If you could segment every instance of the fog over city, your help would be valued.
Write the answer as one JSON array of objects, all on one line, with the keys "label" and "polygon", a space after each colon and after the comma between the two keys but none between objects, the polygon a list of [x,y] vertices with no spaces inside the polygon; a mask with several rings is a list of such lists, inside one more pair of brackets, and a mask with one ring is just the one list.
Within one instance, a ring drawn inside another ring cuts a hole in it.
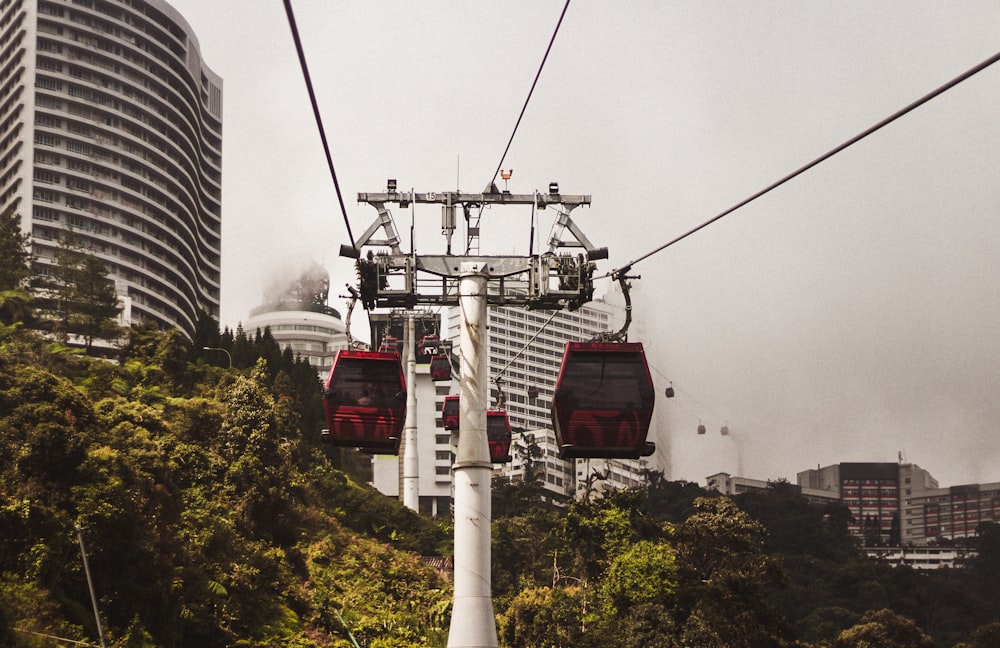
[{"label": "fog over city", "polygon": [[[795,480],[796,472],[842,461],[910,461],[928,470],[943,485],[1000,481],[1000,119],[1000,64],[996,64],[725,218],[634,265],[632,341],[644,342],[657,388],[656,441],[668,459],[668,477],[698,481],[720,470],[753,478]],[[610,249],[597,274],[621,268],[738,203],[989,58],[1000,50],[1000,2],[901,1],[836,3],[807,1],[615,3],[579,0],[570,4],[502,167],[514,171],[506,186],[514,193],[530,193],[556,181],[564,193],[592,195],[592,205],[575,210],[572,217],[593,243]],[[354,237],[370,225],[377,213],[356,200],[358,192],[382,192],[389,177],[403,190],[480,192],[494,176],[565,3],[515,0],[501,3],[294,0],[295,14]],[[247,319],[276,276],[291,277],[315,260],[331,273],[331,305],[344,313],[343,285],[355,281],[353,263],[337,253],[349,241],[282,3],[275,0],[175,0],[171,3],[196,31],[205,62],[224,79],[222,325],[233,327]],[[482,253],[527,255],[531,212],[493,208],[482,215]],[[394,212],[409,251],[411,216],[417,252],[443,254],[439,209]],[[541,212],[534,250],[543,245],[553,214]],[[353,333],[367,340],[366,318],[355,313]],[[613,288],[606,277],[597,283],[601,294]]]}]

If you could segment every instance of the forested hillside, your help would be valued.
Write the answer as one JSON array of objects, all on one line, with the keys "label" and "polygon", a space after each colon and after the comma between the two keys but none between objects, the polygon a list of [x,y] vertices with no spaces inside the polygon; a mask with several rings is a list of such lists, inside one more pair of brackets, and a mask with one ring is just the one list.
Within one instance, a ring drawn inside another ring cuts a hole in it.
[{"label": "forested hillside", "polygon": [[[194,348],[178,334],[136,330],[119,364],[91,358],[8,325],[0,338],[0,645],[53,646],[42,634],[96,642],[97,634],[75,526],[81,527],[106,636],[114,646],[350,646],[347,630],[364,646],[440,645],[448,620],[451,587],[417,558],[447,550],[448,532],[351,479],[335,466],[340,456],[328,455],[302,432],[303,395],[320,392],[314,369],[280,352],[244,371],[225,371],[189,358]],[[271,347],[257,336],[257,349]]]},{"label": "forested hillside", "polygon": [[[451,587],[419,558],[451,555],[450,519],[419,516],[364,485],[365,457],[316,444],[321,390],[312,368],[278,348],[269,334],[224,333],[216,341],[234,352],[234,368],[211,366],[203,349],[176,333],[134,328],[118,361],[95,359],[11,324],[0,329],[0,646],[50,646],[52,635],[97,645],[97,634],[76,528],[82,531],[107,642],[115,647],[264,646],[444,646],[450,619]],[[980,529],[980,557],[963,569],[923,572],[887,567],[864,558],[847,535],[844,508],[811,506],[787,484],[730,499],[651,473],[649,486],[557,507],[541,502],[536,470],[522,483],[494,483],[493,602],[501,646],[701,646],[724,647],[996,646],[1000,628],[1000,527],[988,523]]]}]

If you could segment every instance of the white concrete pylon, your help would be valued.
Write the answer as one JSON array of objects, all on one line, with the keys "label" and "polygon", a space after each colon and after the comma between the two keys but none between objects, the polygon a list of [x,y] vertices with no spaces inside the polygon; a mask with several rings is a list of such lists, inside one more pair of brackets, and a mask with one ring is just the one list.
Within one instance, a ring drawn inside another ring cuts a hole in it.
[{"label": "white concrete pylon", "polygon": [[419,452],[417,436],[417,414],[415,344],[414,321],[412,315],[407,315],[405,326],[404,350],[406,362],[406,413],[403,434],[403,505],[407,508],[419,513]]},{"label": "white concrete pylon", "polygon": [[498,644],[491,594],[491,484],[492,470],[487,439],[488,366],[487,362],[488,340],[486,305],[487,281],[485,269],[474,263],[463,263],[459,287],[461,376],[459,438],[454,474],[455,545],[454,550],[454,600],[447,648],[495,648]]}]

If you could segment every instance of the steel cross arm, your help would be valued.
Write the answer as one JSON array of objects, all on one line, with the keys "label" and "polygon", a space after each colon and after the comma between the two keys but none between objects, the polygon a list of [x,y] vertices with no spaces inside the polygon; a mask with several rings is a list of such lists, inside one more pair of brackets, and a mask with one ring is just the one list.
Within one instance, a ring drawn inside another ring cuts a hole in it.
[{"label": "steel cross arm", "polygon": [[[552,233],[549,239],[549,248],[550,252],[554,252],[559,247],[582,247],[589,253],[594,252],[596,249],[585,235],[573,221],[568,212],[560,210],[556,222],[554,223]],[[564,229],[568,229],[572,235],[576,238],[577,243],[562,241],[560,238]],[[606,258],[606,252],[605,252],[601,258]]]},{"label": "steel cross arm", "polygon": [[[359,250],[365,245],[384,245],[388,246],[392,249],[393,253],[398,255],[402,253],[399,244],[399,238],[392,219],[383,202],[375,202],[373,201],[369,203],[376,208],[378,212],[378,218],[360,235],[355,244],[355,249]],[[383,240],[371,240],[371,237],[377,232],[380,227],[384,227],[387,238]]]},{"label": "steel cross arm", "polygon": [[497,204],[504,205],[533,204],[543,209],[548,205],[564,205],[570,209],[583,205],[591,205],[591,195],[567,195],[555,193],[515,194],[507,192],[469,193],[453,192],[434,192],[416,193],[390,192],[388,193],[358,193],[358,202],[371,204],[377,208],[386,203],[395,203],[403,207],[409,206],[410,202],[418,203],[450,205],[461,204]]},{"label": "steel cross arm", "polygon": [[533,257],[468,256],[428,255],[416,255],[415,270],[445,277],[458,277],[468,273],[460,270],[462,266],[476,268],[478,272],[488,276],[508,276],[531,271]]}]

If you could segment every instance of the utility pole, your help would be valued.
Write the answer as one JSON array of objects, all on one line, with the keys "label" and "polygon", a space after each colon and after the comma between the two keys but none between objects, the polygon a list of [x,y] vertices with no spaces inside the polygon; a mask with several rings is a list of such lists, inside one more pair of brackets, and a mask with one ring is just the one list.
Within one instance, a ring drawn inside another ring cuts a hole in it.
[{"label": "utility pole", "polygon": [[[386,193],[359,193],[358,200],[374,207],[379,215],[352,246],[341,246],[341,255],[356,259],[360,280],[360,297],[365,309],[384,307],[412,309],[416,304],[460,306],[460,350],[461,362],[459,436],[453,473],[455,518],[454,597],[448,648],[496,648],[497,636],[491,596],[491,488],[492,466],[487,442],[488,366],[487,308],[489,304],[553,310],[579,307],[593,299],[594,260],[607,258],[607,248],[595,248],[570,218],[571,210],[590,203],[590,195],[560,195],[558,184],[550,183],[548,193],[516,194],[491,188],[481,193],[443,192],[397,192],[396,180],[388,180]],[[551,207],[557,211],[545,253],[524,256],[481,256],[468,253],[478,249],[478,218],[467,225],[467,254],[454,256],[450,251],[457,206],[468,216],[476,208],[513,205],[531,206],[533,210]],[[442,209],[441,230],[447,241],[447,255],[418,255],[404,252],[387,204],[404,208],[413,204],[440,204]],[[412,402],[408,399],[404,453],[404,506],[411,486],[416,490],[419,480],[409,481],[409,450],[416,452],[416,430],[409,431]],[[407,328],[408,377],[413,343],[412,328]],[[580,249],[575,255],[561,252],[564,247]],[[383,238],[375,238],[381,229]],[[562,238],[568,232],[572,240]]]},{"label": "utility pole", "polygon": [[100,616],[88,562],[82,531],[82,527],[77,523],[75,526],[81,551],[82,559],[86,578],[92,603],[96,626],[100,642],[102,648],[106,648]]}]

